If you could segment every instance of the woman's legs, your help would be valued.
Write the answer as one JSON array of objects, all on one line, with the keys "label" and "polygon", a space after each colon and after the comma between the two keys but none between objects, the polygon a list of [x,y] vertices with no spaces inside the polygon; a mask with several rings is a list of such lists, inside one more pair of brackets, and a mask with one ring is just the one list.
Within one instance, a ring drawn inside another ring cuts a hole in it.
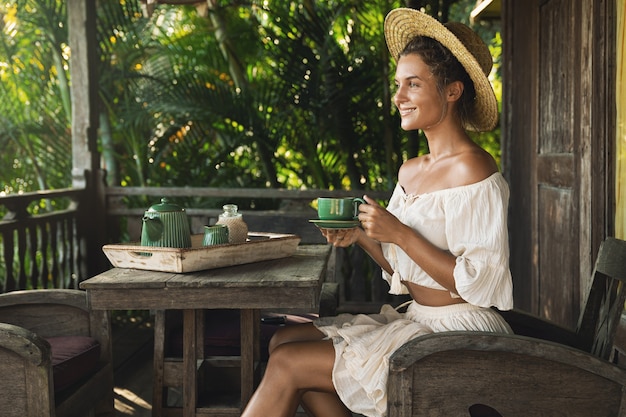
[{"label": "woman's legs", "polygon": [[[301,404],[309,416],[331,416],[335,417],[346,416],[353,416],[341,401],[334,390],[332,393],[328,393],[316,391],[309,391],[302,393],[301,400]],[[284,343],[300,341],[306,341],[321,340],[326,336],[321,332],[312,324],[302,324],[304,325],[287,326],[278,330],[270,341],[269,350],[270,353],[278,346]],[[334,362],[334,353],[333,355],[333,364]]]},{"label": "woman's legs", "polygon": [[311,324],[290,326],[279,329],[270,342],[270,357],[264,377],[243,413],[241,417],[265,417],[269,415],[280,417],[294,416],[300,402],[303,401],[305,410],[315,416],[351,416],[350,412],[343,405],[337,396],[332,381],[332,371],[334,363],[334,348],[331,340],[323,340],[324,335]]},{"label": "woman's legs", "polygon": [[343,404],[336,393],[328,393],[312,391],[304,393],[301,400],[302,406],[309,416],[316,417],[325,417],[329,416],[336,417],[352,417],[353,415],[351,411]]}]

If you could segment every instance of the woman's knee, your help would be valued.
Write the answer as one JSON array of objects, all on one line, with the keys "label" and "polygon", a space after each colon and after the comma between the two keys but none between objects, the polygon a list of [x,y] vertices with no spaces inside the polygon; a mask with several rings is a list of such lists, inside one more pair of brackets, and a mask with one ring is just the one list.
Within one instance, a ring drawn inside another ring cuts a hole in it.
[{"label": "woman's knee", "polygon": [[291,373],[294,366],[299,359],[299,355],[297,354],[297,350],[290,346],[290,343],[286,341],[282,343],[278,343],[272,348],[270,358],[269,356],[267,367],[267,372],[282,375],[282,378],[286,380],[290,378],[286,377]]},{"label": "woman's knee", "polygon": [[289,325],[278,328],[269,341],[268,349],[270,354],[271,355],[277,347],[283,344],[297,341],[318,340],[322,339],[324,336],[313,324],[308,323],[304,324]]},{"label": "woman's knee", "polygon": [[276,348],[278,346],[286,342],[285,335],[284,335],[286,327],[279,327],[274,333],[270,339],[268,346],[268,349],[270,356]]}]

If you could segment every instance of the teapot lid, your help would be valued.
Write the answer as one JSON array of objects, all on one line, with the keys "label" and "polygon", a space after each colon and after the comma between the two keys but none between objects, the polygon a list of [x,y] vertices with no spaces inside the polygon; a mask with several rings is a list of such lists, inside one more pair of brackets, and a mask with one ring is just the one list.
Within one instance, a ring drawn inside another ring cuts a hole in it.
[{"label": "teapot lid", "polygon": [[148,209],[148,211],[153,212],[183,212],[184,210],[182,207],[176,204],[172,203],[171,204],[167,198],[161,198],[161,202],[160,204],[156,204],[152,206]]}]

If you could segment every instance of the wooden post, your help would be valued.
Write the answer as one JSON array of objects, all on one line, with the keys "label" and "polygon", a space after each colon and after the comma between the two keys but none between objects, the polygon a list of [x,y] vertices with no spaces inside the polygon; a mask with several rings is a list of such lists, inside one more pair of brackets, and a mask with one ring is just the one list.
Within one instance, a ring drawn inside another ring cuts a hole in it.
[{"label": "wooden post", "polygon": [[108,268],[109,267],[101,248],[106,241],[106,215],[104,193],[104,179],[100,167],[100,156],[97,148],[98,130],[98,46],[96,38],[96,2],[92,0],[67,0],[69,39],[71,51],[70,69],[72,114],[72,187],[85,189],[85,193],[80,205],[78,224],[82,266],[78,269],[86,272],[87,276],[78,277],[79,282]]}]

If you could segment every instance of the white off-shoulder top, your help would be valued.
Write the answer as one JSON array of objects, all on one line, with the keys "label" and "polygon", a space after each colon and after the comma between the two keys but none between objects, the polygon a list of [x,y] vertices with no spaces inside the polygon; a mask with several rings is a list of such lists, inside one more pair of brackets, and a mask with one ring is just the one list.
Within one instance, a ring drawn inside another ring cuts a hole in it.
[{"label": "white off-shoulder top", "polygon": [[[396,186],[387,209],[402,222],[415,230],[434,245],[456,256],[456,265],[454,269],[454,278],[458,294],[450,294],[476,306],[487,307],[494,306],[501,310],[510,310],[513,306],[512,282],[509,266],[509,251],[507,219],[509,192],[508,184],[500,173],[495,173],[480,182],[418,195],[406,194],[400,184]],[[383,252],[394,271],[393,276],[383,271],[383,277],[390,283],[390,294],[408,294],[407,288],[400,281],[407,281],[432,289],[446,290],[425,272],[402,250],[396,244],[382,243]]]}]

